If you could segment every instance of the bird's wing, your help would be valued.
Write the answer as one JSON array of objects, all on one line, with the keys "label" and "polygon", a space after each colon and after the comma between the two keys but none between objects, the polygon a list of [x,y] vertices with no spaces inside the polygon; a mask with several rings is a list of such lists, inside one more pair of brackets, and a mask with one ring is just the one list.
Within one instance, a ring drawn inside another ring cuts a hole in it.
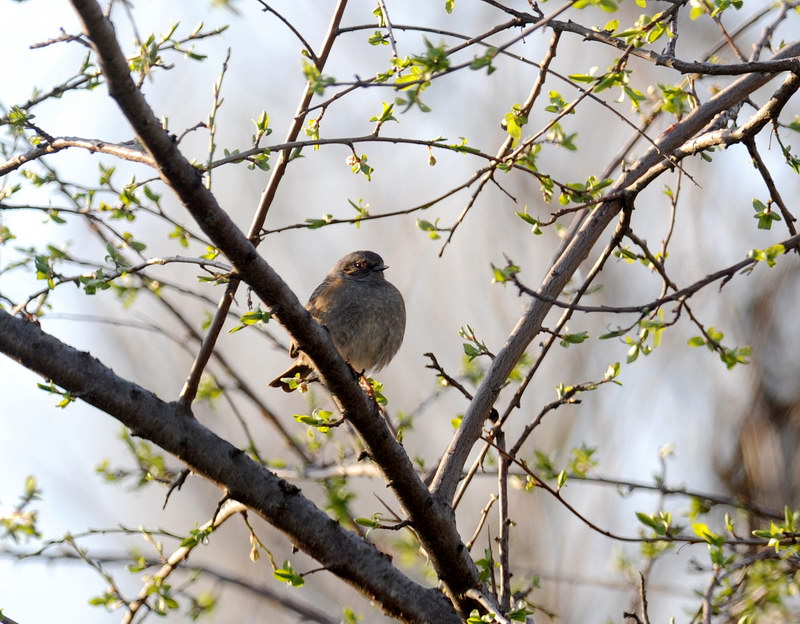
[{"label": "bird's wing", "polygon": [[[312,293],[305,307],[316,321],[324,325],[328,307],[325,303],[326,298],[322,295],[332,287],[332,281],[327,277]],[[299,346],[293,341],[290,347],[290,357],[298,357],[300,353]]]}]

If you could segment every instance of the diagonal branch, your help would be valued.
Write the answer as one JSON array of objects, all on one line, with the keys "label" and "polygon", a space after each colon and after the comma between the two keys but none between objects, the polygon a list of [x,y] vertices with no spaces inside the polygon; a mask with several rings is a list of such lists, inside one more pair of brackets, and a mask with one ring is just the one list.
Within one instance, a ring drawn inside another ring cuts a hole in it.
[{"label": "diagonal branch", "polygon": [[[432,490],[440,501],[450,502],[454,494],[464,465],[474,444],[480,437],[483,424],[511,371],[528,345],[538,333],[552,304],[541,299],[531,303],[510,334],[503,348],[498,352],[446,452],[432,484]],[[620,193],[640,191],[656,177],[649,174],[651,170],[662,171],[666,169],[663,154],[671,154],[708,126],[718,115],[749,96],[753,92],[771,80],[775,75],[752,74],[740,78],[699,107],[665,134],[609,188],[609,194],[619,198]],[[623,200],[616,199],[600,204],[572,237],[543,280],[538,292],[554,300],[566,285],[611,221],[623,206]],[[800,43],[795,42],[785,46],[773,59],[778,60],[800,55]]]}]

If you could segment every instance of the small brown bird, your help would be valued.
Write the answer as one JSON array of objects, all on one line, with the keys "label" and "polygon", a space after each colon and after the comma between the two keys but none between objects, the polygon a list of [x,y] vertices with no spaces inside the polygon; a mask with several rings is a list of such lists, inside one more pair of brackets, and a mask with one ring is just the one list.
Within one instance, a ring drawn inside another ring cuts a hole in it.
[{"label": "small brown bird", "polygon": [[[406,314],[403,298],[395,286],[385,279],[384,272],[387,268],[380,255],[371,251],[355,251],[343,257],[332,269],[321,284],[315,289],[306,306],[312,317],[328,329],[332,340],[338,351],[357,373],[381,369],[389,363],[401,345],[404,335]],[[299,372],[299,379],[306,379],[314,370],[311,360],[293,343],[290,349],[290,355],[297,358],[293,364],[268,385],[290,392],[294,389],[284,378],[295,378]]]}]

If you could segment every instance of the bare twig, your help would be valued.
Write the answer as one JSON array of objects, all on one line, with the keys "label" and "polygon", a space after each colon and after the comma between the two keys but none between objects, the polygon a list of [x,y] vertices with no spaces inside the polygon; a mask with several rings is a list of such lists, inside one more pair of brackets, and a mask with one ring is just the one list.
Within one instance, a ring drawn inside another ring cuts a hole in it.
[{"label": "bare twig", "polygon": [[751,137],[744,141],[746,146],[755,166],[759,172],[770,194],[771,199],[778,207],[789,231],[792,235],[796,235],[797,231],[794,222],[797,220],[789,210],[776,186],[771,174],[769,170],[761,157],[756,145],[755,139]]},{"label": "bare twig", "polygon": [[[501,452],[498,465],[498,551],[500,571],[499,600],[500,607],[503,613],[508,613],[511,603],[511,574],[509,546],[511,521],[508,515],[508,470],[510,462],[506,454]],[[497,447],[505,451],[505,434],[501,431],[494,436]]]},{"label": "bare twig", "polygon": [[428,352],[423,354],[426,357],[430,358],[431,363],[426,365],[426,368],[435,370],[440,378],[449,386],[453,387],[460,391],[468,400],[472,400],[472,394],[459,382],[444,371],[433,353]]},{"label": "bare twig", "polygon": [[392,25],[385,2],[382,0],[378,0],[378,5],[380,8],[383,20],[385,24],[390,42],[393,58],[397,58],[399,57],[398,53]]},{"label": "bare twig", "polygon": [[271,13],[277,17],[295,36],[301,43],[305,51],[319,69],[322,69],[319,59],[314,52],[312,47],[302,35],[294,26],[293,24],[271,6],[267,4],[264,0],[257,0],[263,7],[263,11]]},{"label": "bare twig", "polygon": [[467,549],[471,551],[476,541],[488,518],[488,515],[493,505],[497,500],[498,497],[494,494],[491,494],[487,503],[481,511],[477,525],[471,537],[466,544]]},{"label": "bare twig", "polygon": [[222,87],[225,76],[227,72],[231,54],[231,48],[228,47],[219,76],[214,85],[212,107],[206,125],[209,135],[209,144],[207,160],[206,187],[212,189],[212,176],[213,170],[211,167],[216,149],[216,143],[215,139],[217,131],[216,118],[224,100],[222,97]]},{"label": "bare twig", "polygon": [[77,137],[56,137],[51,140],[23,154],[17,156],[0,165],[0,177],[5,175],[25,165],[46,155],[55,153],[68,148],[75,147],[87,150],[94,153],[103,153],[115,156],[120,159],[155,167],[155,163],[149,155],[139,147],[134,145],[109,143],[99,140],[85,139]]}]

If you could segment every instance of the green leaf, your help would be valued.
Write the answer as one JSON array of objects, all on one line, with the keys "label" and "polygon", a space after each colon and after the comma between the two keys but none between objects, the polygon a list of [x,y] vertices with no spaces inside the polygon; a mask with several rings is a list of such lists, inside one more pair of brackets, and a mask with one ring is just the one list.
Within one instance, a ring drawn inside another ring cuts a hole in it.
[{"label": "green leaf", "polygon": [[724,543],[724,538],[710,530],[707,524],[703,523],[693,522],[691,525],[694,533],[699,537],[703,539],[710,544],[720,546]]},{"label": "green leaf", "polygon": [[651,529],[656,530],[659,524],[650,516],[644,513],[640,512],[635,512],[637,519],[643,524]]},{"label": "green leaf", "polygon": [[577,333],[569,334],[563,336],[560,342],[560,346],[567,348],[571,344],[578,344],[582,343],[588,339],[589,335],[588,331],[585,331]]},{"label": "green leaf", "polygon": [[285,582],[293,587],[302,587],[304,584],[303,576],[297,573],[293,570],[290,561],[285,561],[283,568],[275,569],[272,575],[277,579]]},{"label": "green leaf", "polygon": [[210,526],[203,529],[197,529],[191,530],[189,536],[183,539],[180,545],[181,547],[192,548],[201,544],[208,543],[208,539],[214,528]]},{"label": "green leaf", "polygon": [[481,69],[485,67],[487,70],[487,75],[490,75],[496,71],[496,67],[492,63],[498,52],[496,48],[490,47],[483,56],[475,57],[470,64],[470,69],[475,70]]},{"label": "green leaf", "polygon": [[540,229],[540,224],[538,220],[532,216],[527,212],[527,205],[525,211],[526,212],[515,212],[516,215],[526,223],[532,226],[531,232],[535,235],[540,235],[544,232]]},{"label": "green leaf", "polygon": [[383,102],[382,104],[383,108],[382,112],[378,115],[371,117],[369,121],[374,122],[383,123],[389,121],[398,121],[392,113],[393,111],[394,103],[389,103]]},{"label": "green leaf", "polygon": [[628,332],[623,329],[618,329],[598,336],[598,340],[604,340],[624,335]]},{"label": "green leaf", "polygon": [[505,283],[512,279],[512,277],[520,271],[520,267],[514,264],[510,264],[502,268],[497,267],[493,264],[491,264],[493,275],[492,283]]},{"label": "green leaf", "polygon": [[611,380],[615,379],[619,375],[621,367],[619,362],[609,365],[604,375],[604,379]]},{"label": "green leaf", "polygon": [[258,309],[253,311],[246,313],[239,318],[241,324],[236,326],[229,331],[229,333],[235,333],[249,326],[259,323],[266,323],[270,320],[272,316],[270,312],[265,310]]},{"label": "green leaf", "polygon": [[[381,525],[377,518],[374,515],[372,518],[368,518],[360,517],[355,519],[356,524],[369,528],[379,528]],[[381,514],[376,514],[377,516]]]},{"label": "green leaf", "polygon": [[533,615],[535,612],[525,607],[521,607],[516,609],[509,611],[507,615],[509,619],[513,621],[524,622],[528,622],[528,616]]}]

